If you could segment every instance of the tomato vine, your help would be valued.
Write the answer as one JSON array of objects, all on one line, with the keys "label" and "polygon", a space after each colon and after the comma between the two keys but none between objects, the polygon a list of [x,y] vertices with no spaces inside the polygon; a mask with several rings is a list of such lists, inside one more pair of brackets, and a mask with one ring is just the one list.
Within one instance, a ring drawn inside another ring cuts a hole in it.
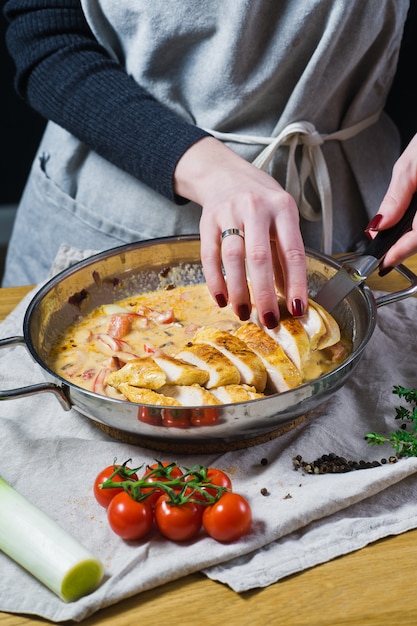
[{"label": "tomato vine", "polygon": [[133,460],[129,459],[119,466],[115,463],[98,474],[94,483],[94,494],[98,503],[106,509],[110,526],[115,533],[127,540],[138,539],[149,533],[153,524],[149,523],[149,511],[152,511],[152,519],[161,534],[174,541],[182,541],[194,538],[203,527],[208,535],[220,541],[234,541],[248,532],[252,522],[252,512],[249,504],[243,496],[234,493],[229,499],[225,496],[232,493],[232,481],[226,472],[216,468],[197,465],[190,467],[179,466],[176,462],[166,463],[157,460],[153,465],[142,465],[133,469],[128,466]]},{"label": "tomato vine", "polygon": [[126,466],[131,462],[131,458],[119,466],[115,465],[113,473],[99,485],[99,489],[110,489],[125,490],[135,501],[142,501],[152,496],[155,492],[162,491],[168,496],[170,504],[179,505],[189,502],[201,504],[214,504],[229,487],[218,485],[208,478],[209,468],[200,465],[196,465],[190,468],[180,468],[176,462],[166,465],[158,461],[154,466],[147,466],[142,478],[138,478],[139,471],[143,469],[143,465],[132,470]]}]

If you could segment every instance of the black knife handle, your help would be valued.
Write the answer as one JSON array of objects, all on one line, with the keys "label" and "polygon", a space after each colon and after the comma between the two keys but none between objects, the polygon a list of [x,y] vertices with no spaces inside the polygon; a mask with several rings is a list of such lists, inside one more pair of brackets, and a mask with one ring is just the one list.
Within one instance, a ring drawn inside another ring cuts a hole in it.
[{"label": "black knife handle", "polygon": [[389,229],[381,230],[368,246],[362,255],[370,255],[381,261],[388,251],[400,238],[404,234],[411,229],[412,223],[417,210],[417,193],[415,193],[407,210],[399,222]]}]

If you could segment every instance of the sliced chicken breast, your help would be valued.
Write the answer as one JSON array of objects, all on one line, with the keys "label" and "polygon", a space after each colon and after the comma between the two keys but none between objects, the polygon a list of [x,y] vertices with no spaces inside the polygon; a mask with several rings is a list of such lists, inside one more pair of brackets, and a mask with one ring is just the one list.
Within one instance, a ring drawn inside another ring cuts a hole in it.
[{"label": "sliced chicken breast", "polygon": [[125,382],[123,382],[118,385],[118,390],[131,402],[148,405],[161,406],[181,406],[179,402],[173,398],[154,391],[153,390],[141,388],[133,386]]},{"label": "sliced chicken breast", "polygon": [[237,368],[225,355],[210,344],[189,342],[184,347],[175,357],[194,365],[207,372],[208,379],[204,386],[208,389],[216,388],[223,385],[236,384],[240,383],[240,374]]},{"label": "sliced chicken breast", "polygon": [[225,404],[243,402],[260,398],[265,397],[264,394],[257,392],[255,388],[247,385],[233,384],[221,386],[212,390],[213,395],[222,403]]},{"label": "sliced chicken breast", "polygon": [[324,309],[321,305],[312,300],[309,300],[309,309],[314,308],[323,320],[325,327],[325,331],[318,341],[317,349],[320,350],[331,346],[339,342],[341,338],[340,328],[338,324],[331,314]]},{"label": "sliced chicken breast", "polygon": [[131,360],[118,370],[110,374],[107,378],[107,384],[117,388],[122,383],[127,383],[132,386],[155,390],[166,383],[166,375],[162,368],[150,357],[142,357]]},{"label": "sliced chicken breast", "polygon": [[306,313],[298,319],[306,331],[310,341],[311,350],[317,350],[320,340],[326,333],[326,327],[322,317],[314,306],[308,306]]},{"label": "sliced chicken breast", "polygon": [[252,322],[247,322],[235,331],[234,334],[247,344],[249,348],[254,351],[263,362],[267,372],[268,378],[268,388],[273,392],[282,392],[293,388],[301,384],[303,379],[301,372],[295,366],[285,353],[281,346],[265,331],[256,324]]},{"label": "sliced chicken breast", "polygon": [[160,393],[176,401],[182,406],[193,406],[216,405],[220,404],[216,397],[209,391],[199,385],[193,384],[195,385],[166,385],[159,390]]},{"label": "sliced chicken breast", "polygon": [[161,353],[156,353],[152,358],[164,372],[166,377],[166,384],[183,385],[190,385],[194,384],[205,385],[209,379],[209,374],[206,370],[202,369],[195,364],[191,364],[176,357],[175,358]]},{"label": "sliced chicken breast", "polygon": [[263,392],[265,388],[267,380],[266,368],[263,362],[236,334],[223,331],[208,327],[201,327],[194,335],[194,343],[201,344],[208,344],[214,347],[227,357],[239,371],[241,383],[256,387],[256,391]]},{"label": "sliced chicken breast", "polygon": [[287,311],[281,311],[280,322],[277,328],[271,329],[264,327],[260,322],[256,312],[251,317],[251,321],[255,322],[260,327],[281,346],[287,356],[293,362],[297,369],[303,372],[303,366],[310,356],[311,352],[310,338],[301,322],[297,319],[289,315]]}]

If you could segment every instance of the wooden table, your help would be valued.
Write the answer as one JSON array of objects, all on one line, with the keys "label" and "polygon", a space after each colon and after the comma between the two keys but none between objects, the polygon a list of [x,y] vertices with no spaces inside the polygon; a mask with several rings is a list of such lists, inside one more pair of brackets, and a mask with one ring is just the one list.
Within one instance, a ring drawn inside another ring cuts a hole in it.
[{"label": "wooden table", "polygon": [[[340,625],[371,626],[417,624],[417,595],[414,589],[417,569],[417,529],[401,535],[379,541],[356,552],[287,578],[264,589],[238,594],[198,573],[191,575],[136,596],[95,614],[81,623],[87,625],[131,626],[135,624],[158,626],[165,624],[176,626],[206,626],[227,624],[231,626],[336,626]],[[0,289],[0,320],[5,317],[28,291],[28,287]],[[23,626],[47,624],[46,620],[18,615],[0,613],[0,626]],[[383,279],[375,278],[370,281],[370,287],[392,290],[398,288],[402,279],[394,272]],[[417,273],[417,255],[406,264]]]}]

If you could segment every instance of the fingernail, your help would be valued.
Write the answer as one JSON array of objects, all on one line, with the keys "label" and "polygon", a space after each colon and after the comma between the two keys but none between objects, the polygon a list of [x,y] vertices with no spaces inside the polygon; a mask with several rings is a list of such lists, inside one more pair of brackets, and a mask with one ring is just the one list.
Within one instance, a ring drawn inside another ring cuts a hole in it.
[{"label": "fingernail", "polygon": [[263,314],[264,323],[267,328],[270,329],[276,328],[278,325],[278,320],[274,312],[272,311],[268,311]]},{"label": "fingernail", "polygon": [[303,301],[299,298],[294,298],[292,301],[292,315],[295,317],[302,317],[304,314],[304,306]]},{"label": "fingernail", "polygon": [[250,312],[249,308],[247,304],[243,304],[238,306],[238,316],[241,321],[247,321],[250,317]]},{"label": "fingernail", "polygon": [[380,277],[384,277],[385,276],[389,273],[394,269],[394,267],[388,266],[389,267],[381,268],[379,269],[378,273]]},{"label": "fingernail", "polygon": [[377,230],[383,216],[380,214],[376,214],[371,220],[364,231],[372,231]]},{"label": "fingernail", "polygon": [[216,293],[215,296],[216,301],[219,307],[222,308],[226,307],[227,305],[227,301],[223,293]]}]

